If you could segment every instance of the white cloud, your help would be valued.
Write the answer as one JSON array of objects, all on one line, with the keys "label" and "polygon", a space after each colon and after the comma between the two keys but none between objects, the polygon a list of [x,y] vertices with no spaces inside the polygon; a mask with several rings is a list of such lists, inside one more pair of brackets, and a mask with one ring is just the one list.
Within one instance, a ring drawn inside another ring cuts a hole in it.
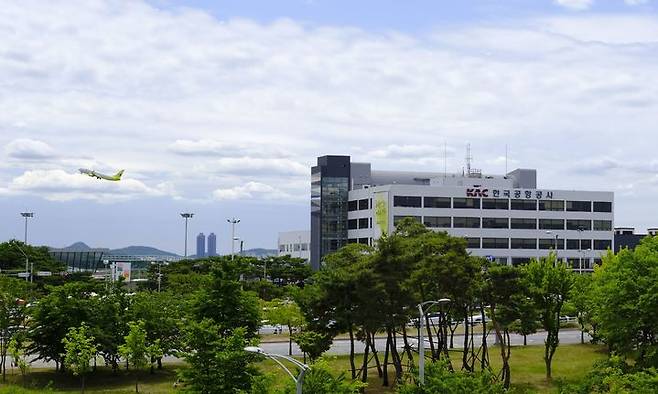
[{"label": "white cloud", "polygon": [[573,10],[586,10],[590,8],[593,4],[595,0],[554,0],[554,3],[560,6]]},{"label": "white cloud", "polygon": [[285,200],[294,199],[296,198],[272,186],[258,182],[249,182],[244,185],[235,186],[230,188],[222,188],[216,189],[213,193],[213,197],[218,200],[233,200],[252,199],[275,200]]},{"label": "white cloud", "polygon": [[630,6],[634,6],[648,4],[649,2],[649,0],[624,0],[625,3]]},{"label": "white cloud", "polygon": [[31,160],[46,159],[55,157],[55,150],[48,144],[42,141],[26,138],[19,138],[11,141],[5,146],[4,150],[6,155],[11,158],[20,159]]}]

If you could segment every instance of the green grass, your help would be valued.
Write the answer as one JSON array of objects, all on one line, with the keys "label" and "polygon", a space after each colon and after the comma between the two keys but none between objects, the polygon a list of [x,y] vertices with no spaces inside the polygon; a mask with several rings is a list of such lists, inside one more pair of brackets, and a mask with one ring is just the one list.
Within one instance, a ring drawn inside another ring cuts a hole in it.
[{"label": "green grass", "polygon": [[[553,382],[547,382],[545,378],[545,368],[543,360],[543,346],[513,347],[510,360],[512,385],[520,391],[543,393],[556,392],[556,381],[574,382],[583,378],[595,361],[607,357],[603,347],[592,345],[563,345],[558,348],[553,361]],[[27,385],[32,388],[25,390],[20,387],[20,374],[14,370],[13,376],[8,370],[8,384],[0,384],[0,394],[32,394],[44,392],[46,388],[59,393],[80,393],[80,379],[69,374],[62,374],[46,369],[31,371]],[[87,391],[94,393],[134,393],[135,373],[131,371],[127,372],[122,370],[115,375],[108,368],[100,368],[97,372],[88,378]],[[172,393],[177,391],[173,388],[176,378],[175,369],[181,365],[165,365],[165,369],[152,375],[145,371],[139,373],[140,393]],[[259,364],[260,370],[265,373],[272,374],[278,387],[285,385],[290,379],[273,361],[265,360]],[[369,370],[368,388],[365,392],[370,394],[393,393],[393,388],[382,387],[375,368]],[[337,374],[343,372],[350,377],[348,356],[326,357],[331,369]],[[496,373],[500,367],[498,348],[492,346],[489,350],[492,367]],[[455,367],[460,365],[460,353],[456,352],[453,356]],[[356,356],[357,369],[361,364],[363,356]],[[394,372],[391,366],[388,376],[393,380]]]}]

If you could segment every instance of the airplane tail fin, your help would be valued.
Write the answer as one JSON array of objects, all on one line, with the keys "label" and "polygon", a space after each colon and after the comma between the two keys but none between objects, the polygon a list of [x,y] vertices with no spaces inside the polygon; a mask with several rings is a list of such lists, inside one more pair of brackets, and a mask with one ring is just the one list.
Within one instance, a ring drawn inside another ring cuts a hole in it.
[{"label": "airplane tail fin", "polygon": [[118,171],[115,175],[114,177],[120,180],[124,172],[123,168],[122,170]]}]

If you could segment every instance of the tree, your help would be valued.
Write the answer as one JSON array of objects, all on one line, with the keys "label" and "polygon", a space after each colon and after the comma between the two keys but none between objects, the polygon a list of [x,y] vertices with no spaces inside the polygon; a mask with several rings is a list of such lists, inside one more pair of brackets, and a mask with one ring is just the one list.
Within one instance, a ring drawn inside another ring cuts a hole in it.
[{"label": "tree", "polygon": [[136,371],[135,392],[139,393],[139,370],[143,368],[148,364],[153,356],[161,353],[158,342],[151,344],[147,343],[146,333],[143,321],[129,322],[129,332],[124,338],[125,343],[119,347],[119,352]]},{"label": "tree", "polygon": [[568,299],[573,282],[573,274],[571,269],[567,264],[557,262],[555,253],[551,253],[549,256],[534,260],[523,268],[531,297],[539,313],[540,321],[547,334],[545,342],[544,360],[546,367],[546,376],[549,381],[552,377],[551,370],[552,359],[559,344],[560,316],[563,304]]},{"label": "tree", "polygon": [[88,326],[84,324],[77,328],[73,327],[69,329],[67,335],[62,341],[64,346],[65,354],[64,359],[66,364],[73,374],[81,377],[81,392],[85,393],[85,378],[91,369],[90,362],[95,356],[97,351],[97,346]]},{"label": "tree", "polygon": [[289,347],[288,354],[292,356],[292,344],[294,329],[297,328],[301,328],[305,323],[304,317],[299,307],[296,302],[290,299],[281,300],[275,299],[270,302],[266,302],[264,308],[264,318],[274,325],[286,325],[289,332]]},{"label": "tree", "polygon": [[242,328],[237,328],[228,334],[223,334],[222,328],[209,319],[204,319],[200,322],[192,321],[187,325],[184,332],[186,345],[185,349],[181,354],[190,367],[179,371],[178,374],[190,391],[207,394],[218,394],[238,392],[249,392],[255,377],[259,375],[258,370],[253,364],[256,359],[256,355],[244,351],[245,346],[253,344],[246,336],[246,330]]},{"label": "tree", "polygon": [[307,330],[295,335],[293,339],[304,353],[309,355],[311,362],[316,360],[325,352],[329,349],[332,343],[332,338],[330,335],[313,331]]},{"label": "tree", "polygon": [[511,331],[523,336],[523,345],[527,346],[527,335],[535,334],[540,326],[538,321],[539,317],[538,312],[531,298],[523,296],[523,297],[517,305],[519,314],[518,319],[511,324],[510,329]]},{"label": "tree", "polygon": [[640,244],[632,251],[624,249],[615,256],[610,253],[604,257],[602,266],[596,268],[593,275],[592,302],[593,319],[599,323],[599,333],[613,352],[625,357],[633,357],[638,365],[646,367],[658,367],[658,296],[658,237],[645,237]]},{"label": "tree", "polygon": [[104,289],[99,290],[100,294],[89,299],[89,308],[92,312],[89,322],[91,333],[95,338],[98,345],[98,350],[107,364],[111,366],[115,373],[119,367],[120,357],[118,348],[122,343],[123,337],[128,333],[128,322],[130,319],[129,313],[126,313],[133,297],[138,297],[139,292],[133,296],[128,296],[124,285],[120,282],[115,282],[107,285]]},{"label": "tree", "polygon": [[29,286],[26,281],[4,276],[0,276],[0,369],[2,370],[3,382],[5,381],[6,373],[6,358],[10,339],[18,332],[23,330],[25,317],[25,308],[26,302],[25,298],[29,290]]},{"label": "tree", "polygon": [[27,356],[25,342],[25,333],[20,331],[13,335],[8,345],[8,351],[11,357],[21,372],[23,387],[27,386],[26,385],[26,376],[30,369],[30,364],[27,359]]}]

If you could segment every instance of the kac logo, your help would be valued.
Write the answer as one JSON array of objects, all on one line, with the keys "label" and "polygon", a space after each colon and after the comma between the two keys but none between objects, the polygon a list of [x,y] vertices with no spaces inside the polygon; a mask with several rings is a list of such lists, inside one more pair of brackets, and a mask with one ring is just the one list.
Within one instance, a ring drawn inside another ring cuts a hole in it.
[{"label": "kac logo", "polygon": [[489,189],[469,188],[466,191],[466,196],[469,197],[488,197],[488,195]]}]

